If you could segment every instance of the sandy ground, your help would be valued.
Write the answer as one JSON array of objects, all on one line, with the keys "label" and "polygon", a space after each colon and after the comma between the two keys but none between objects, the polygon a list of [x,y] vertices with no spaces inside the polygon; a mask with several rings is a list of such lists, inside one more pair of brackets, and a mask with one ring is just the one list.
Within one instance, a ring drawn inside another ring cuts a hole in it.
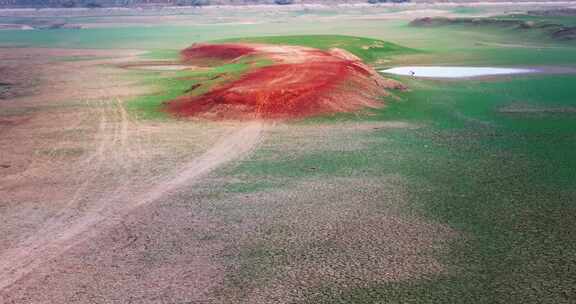
[{"label": "sandy ground", "polygon": [[[418,128],[401,122],[305,126],[251,122],[226,122],[218,123],[169,120],[141,121],[126,111],[125,104],[132,96],[154,92],[149,88],[142,87],[129,71],[114,66],[134,61],[140,52],[135,50],[112,51],[100,50],[27,49],[0,49],[0,67],[13,72],[1,74],[0,82],[15,84],[13,91],[0,99],[0,234],[0,303],[283,303],[302,300],[323,288],[334,290],[366,286],[375,282],[406,280],[444,272],[444,268],[436,258],[437,249],[456,236],[451,229],[402,211],[410,200],[401,176],[389,176],[378,179],[332,177],[274,181],[283,186],[247,194],[226,192],[226,184],[253,178],[229,171],[241,161],[258,162],[270,157],[287,159],[318,151],[361,150],[365,144],[359,135],[401,128]],[[277,255],[257,254],[253,252],[281,252]],[[83,60],[62,60],[77,56]]]}]

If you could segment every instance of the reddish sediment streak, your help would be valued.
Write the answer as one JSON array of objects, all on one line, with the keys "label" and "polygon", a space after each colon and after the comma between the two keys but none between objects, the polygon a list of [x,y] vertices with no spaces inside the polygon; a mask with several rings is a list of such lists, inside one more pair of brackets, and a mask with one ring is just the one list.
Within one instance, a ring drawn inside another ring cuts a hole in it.
[{"label": "reddish sediment streak", "polygon": [[216,87],[201,95],[195,96],[185,95],[166,103],[166,110],[180,117],[196,117],[219,120],[224,119],[288,119],[343,112],[352,112],[366,107],[376,108],[384,105],[377,97],[386,95],[384,79],[354,55],[338,49],[327,51],[295,46],[280,46],[248,44],[244,45],[234,44],[202,45],[191,46],[182,52],[183,61],[194,61],[206,58],[232,61],[249,56],[256,56],[274,61],[273,65],[257,68],[244,74],[237,79]]}]

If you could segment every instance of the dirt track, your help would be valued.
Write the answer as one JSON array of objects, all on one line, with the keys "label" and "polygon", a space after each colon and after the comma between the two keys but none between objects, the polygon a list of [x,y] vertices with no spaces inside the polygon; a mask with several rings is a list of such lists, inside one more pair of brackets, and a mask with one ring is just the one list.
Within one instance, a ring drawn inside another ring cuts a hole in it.
[{"label": "dirt track", "polygon": [[[226,136],[202,155],[191,159],[181,170],[162,176],[151,186],[150,190],[141,192],[135,197],[131,196],[134,185],[123,185],[119,192],[108,195],[104,194],[102,199],[90,202],[90,206],[84,206],[91,211],[79,213],[75,210],[69,212],[65,211],[51,218],[42,229],[27,237],[25,241],[0,255],[0,290],[8,287],[40,265],[58,256],[73,246],[89,239],[91,235],[97,234],[100,226],[117,224],[120,219],[133,209],[145,204],[156,201],[166,194],[174,191],[183,186],[191,186],[195,180],[207,174],[218,167],[242,157],[251,151],[259,142],[262,132],[263,124],[259,122],[250,122],[238,130]],[[108,161],[105,155],[112,155],[116,153],[108,147],[100,147],[96,157],[100,158],[98,162]],[[119,139],[121,145],[126,139],[126,130],[123,124]],[[98,175],[97,166],[86,169]],[[69,204],[76,203],[74,197]],[[91,178],[88,178],[86,183],[90,183]],[[106,154],[100,151],[108,150]],[[84,184],[86,188],[91,186]]]},{"label": "dirt track", "polygon": [[[256,122],[199,128],[195,130],[180,123],[180,131],[173,128],[161,129],[142,124],[130,117],[126,111],[122,96],[133,94],[127,91],[104,90],[115,75],[101,66],[102,60],[72,63],[50,64],[38,58],[40,75],[53,75],[58,69],[81,70],[84,76],[102,72],[96,79],[104,79],[102,84],[92,82],[82,86],[78,81],[79,72],[72,77],[45,82],[38,88],[40,92],[54,92],[45,94],[35,94],[7,101],[5,110],[32,109],[30,114],[3,115],[3,120],[14,124],[11,128],[3,130],[3,145],[15,147],[19,150],[2,150],[2,161],[8,164],[0,176],[2,198],[6,199],[2,206],[7,220],[1,228],[2,232],[0,252],[0,294],[8,294],[14,283],[79,243],[85,242],[102,230],[118,224],[121,219],[136,208],[157,200],[183,186],[189,186],[218,167],[241,158],[257,146],[263,133],[264,124]],[[178,160],[151,160],[158,156],[154,142],[177,137],[178,143],[193,143],[195,147],[189,147],[177,155]],[[64,102],[63,110],[36,110],[53,102]],[[70,50],[52,50],[42,59],[47,60],[56,55],[70,55]],[[87,96],[82,105],[69,104],[66,100],[75,96]],[[105,63],[132,60],[135,53],[130,51],[127,57],[111,60]],[[80,140],[71,138],[69,134],[84,134]],[[25,50],[27,54],[41,55],[34,50]],[[139,91],[132,86],[134,94]],[[189,134],[174,134],[183,131]],[[43,137],[42,143],[36,140]]]}]

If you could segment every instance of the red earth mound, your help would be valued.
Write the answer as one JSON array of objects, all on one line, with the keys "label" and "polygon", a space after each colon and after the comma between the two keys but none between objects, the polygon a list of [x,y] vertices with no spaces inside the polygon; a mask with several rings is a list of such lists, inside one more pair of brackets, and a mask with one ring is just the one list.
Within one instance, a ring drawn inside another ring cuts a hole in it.
[{"label": "red earth mound", "polygon": [[249,55],[265,58],[274,61],[272,65],[256,68],[244,74],[240,78],[218,86],[199,96],[185,95],[166,103],[167,111],[181,117],[199,117],[211,119],[287,119],[342,112],[352,112],[366,107],[376,108],[384,105],[377,97],[388,94],[385,89],[392,87],[397,88],[399,84],[387,81],[359,59],[346,51],[337,49],[329,51],[294,46],[250,45],[229,44],[213,45],[203,44],[186,49],[181,53],[185,61],[209,58],[233,60]]},{"label": "red earth mound", "polygon": [[254,48],[244,45],[238,44],[198,44],[193,47],[188,48],[182,51],[181,55],[185,61],[197,59],[203,59],[210,58],[224,60],[232,60],[236,58],[256,52]]}]

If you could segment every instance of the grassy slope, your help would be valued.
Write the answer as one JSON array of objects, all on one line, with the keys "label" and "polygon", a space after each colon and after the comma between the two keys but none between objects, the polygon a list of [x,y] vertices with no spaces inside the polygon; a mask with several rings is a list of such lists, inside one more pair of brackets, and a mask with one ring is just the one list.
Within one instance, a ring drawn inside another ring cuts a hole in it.
[{"label": "grassy slope", "polygon": [[[377,284],[369,288],[347,290],[309,299],[309,303],[571,303],[576,297],[576,247],[571,239],[576,232],[576,227],[571,224],[576,218],[576,194],[572,187],[576,182],[576,162],[571,155],[576,148],[574,128],[575,113],[558,109],[576,109],[573,85],[576,81],[575,75],[552,76],[536,75],[488,81],[452,82],[404,79],[413,90],[402,95],[404,102],[393,103],[386,109],[364,117],[345,115],[311,120],[305,123],[347,121],[351,120],[406,121],[427,126],[418,130],[399,130],[372,133],[364,140],[375,143],[363,151],[310,152],[286,158],[272,159],[265,157],[280,152],[263,149],[256,161],[244,163],[228,174],[242,176],[243,182],[232,186],[229,191],[262,191],[262,187],[277,187],[287,180],[359,176],[368,178],[391,174],[399,174],[409,179],[414,206],[431,218],[446,223],[462,232],[462,238],[453,244],[450,255],[440,258],[448,268],[447,274],[417,281]],[[514,32],[498,29],[482,29],[476,32],[460,28],[423,30],[429,35],[447,34],[441,40],[457,39],[461,35],[469,35],[468,40],[453,42],[452,48],[442,45],[429,47],[430,57],[409,59],[419,63],[497,64],[508,65],[555,64],[576,64],[575,48],[568,44],[543,44],[532,35],[511,36]],[[547,49],[516,47],[484,47],[473,44],[476,36],[493,43],[509,42],[552,47]],[[543,110],[530,113],[501,113],[501,109],[519,104]],[[469,50],[466,56],[452,55]]]},{"label": "grassy slope", "polygon": [[[412,175],[417,189],[429,189],[415,192],[428,214],[465,232],[469,239],[455,244],[452,254],[444,261],[453,268],[451,275],[417,283],[389,284],[369,289],[353,291],[327,302],[375,303],[381,298],[391,302],[450,303],[570,303],[576,295],[573,287],[576,282],[576,249],[569,240],[576,231],[573,225],[566,224],[576,217],[574,202],[575,194],[571,187],[576,181],[572,173],[576,168],[576,162],[569,156],[576,146],[569,138],[574,138],[574,114],[550,111],[546,112],[508,114],[498,113],[500,108],[520,103],[542,108],[575,108],[574,89],[569,85],[576,80],[575,76],[532,76],[484,82],[457,82],[413,81],[412,86],[415,90],[403,96],[416,103],[393,105],[383,116],[388,119],[401,118],[430,123],[434,128],[417,136],[417,140],[436,153],[420,155],[428,161],[419,163],[417,153],[408,159],[402,172]],[[476,50],[480,61],[512,64],[576,64],[576,58],[569,54],[576,49],[567,45],[558,45],[558,49],[542,50],[521,48],[503,49],[494,48]],[[524,42],[538,44],[538,40],[523,38]],[[495,35],[508,35],[500,30],[493,30]]]},{"label": "grassy slope", "polygon": [[448,83],[418,80],[411,84],[414,90],[403,95],[404,102],[392,104],[387,110],[377,112],[373,120],[407,121],[428,126],[418,130],[397,130],[371,133],[363,141],[375,143],[362,151],[310,152],[286,158],[272,159],[266,156],[282,152],[262,149],[255,161],[244,163],[228,174],[241,176],[244,182],[233,185],[228,191],[262,190],[267,185],[272,188],[301,179],[352,177],[376,178],[390,174],[398,174],[409,179],[413,206],[435,220],[447,223],[462,233],[462,238],[454,243],[450,255],[440,258],[448,268],[446,275],[414,281],[383,284],[310,299],[310,303],[570,303],[575,295],[576,247],[572,241],[576,228],[572,223],[576,218],[575,194],[574,190],[576,163],[571,154],[576,149],[573,113],[502,114],[499,109],[520,102],[539,107],[556,109],[576,106],[570,84],[576,81],[575,76],[538,76],[495,82]]},{"label": "grassy slope", "polygon": [[278,36],[256,37],[228,39],[222,40],[222,42],[231,42],[262,43],[286,45],[298,45],[327,50],[331,48],[339,48],[344,49],[354,54],[369,63],[381,59],[387,58],[396,55],[413,53],[417,51],[396,44],[380,40],[342,35],[298,35],[294,36]]},{"label": "grassy slope", "polygon": [[537,16],[526,14],[520,14],[516,15],[512,15],[511,18],[527,21],[532,21],[536,23],[545,24],[545,23],[550,24],[560,24],[566,26],[576,26],[576,18],[572,16]]},{"label": "grassy slope", "polygon": [[[167,114],[161,110],[163,102],[174,99],[185,94],[186,90],[196,84],[201,83],[203,86],[188,94],[196,95],[204,93],[209,88],[223,82],[225,78],[211,79],[215,76],[222,74],[226,74],[226,79],[234,79],[249,69],[255,66],[260,66],[268,63],[264,62],[251,63],[243,62],[237,62],[216,67],[206,71],[196,71],[160,72],[139,72],[139,78],[144,84],[156,87],[159,93],[152,95],[146,95],[135,98],[129,102],[129,109],[133,111],[140,119],[162,119],[169,118]],[[153,54],[152,58],[165,58],[162,53],[157,54]]]},{"label": "grassy slope", "polygon": [[[370,160],[363,163],[357,161],[348,166],[343,154],[335,162],[342,174],[348,170],[373,175],[398,173],[410,179],[414,203],[430,217],[448,223],[466,237],[453,244],[451,254],[441,259],[449,268],[448,274],[419,281],[375,285],[371,288],[353,290],[324,298],[311,299],[309,303],[433,303],[568,303],[574,298],[576,248],[570,238],[576,231],[570,223],[576,218],[575,193],[572,187],[576,182],[573,172],[576,168],[576,161],[570,156],[576,147],[573,128],[575,115],[567,113],[502,114],[497,111],[503,107],[520,101],[546,108],[576,107],[569,83],[576,81],[574,76],[532,77],[501,82],[437,83],[430,81],[416,81],[412,85],[420,88],[403,96],[411,102],[394,104],[379,117],[384,120],[403,120],[427,124],[431,128],[415,131],[397,131],[373,136],[385,140],[386,145],[374,145],[363,154]],[[304,159],[293,159],[291,166],[295,169]],[[283,170],[289,170],[290,166],[284,163]]]},{"label": "grassy slope", "polygon": [[562,40],[566,40],[569,44],[571,41],[565,37],[554,37],[553,33],[559,30],[576,26],[576,17],[568,16],[560,16],[554,17],[529,15],[525,14],[517,14],[515,15],[506,15],[493,17],[483,18],[459,17],[461,18],[446,18],[442,17],[432,18],[431,24],[420,26],[417,28],[424,29],[428,27],[445,28],[456,32],[461,31],[481,33],[482,32],[492,33],[499,32],[512,41],[528,41],[542,45],[549,43],[554,44]]}]

